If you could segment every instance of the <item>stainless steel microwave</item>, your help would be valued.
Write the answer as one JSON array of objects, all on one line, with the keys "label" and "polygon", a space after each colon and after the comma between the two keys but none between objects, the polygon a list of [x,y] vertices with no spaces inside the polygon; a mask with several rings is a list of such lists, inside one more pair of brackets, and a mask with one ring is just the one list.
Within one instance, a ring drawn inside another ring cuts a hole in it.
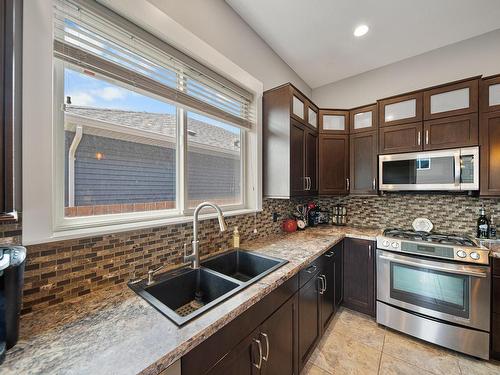
[{"label": "stainless steel microwave", "polygon": [[470,191],[479,190],[479,147],[473,147],[444,150],[385,155],[379,155],[379,190],[384,191]]}]

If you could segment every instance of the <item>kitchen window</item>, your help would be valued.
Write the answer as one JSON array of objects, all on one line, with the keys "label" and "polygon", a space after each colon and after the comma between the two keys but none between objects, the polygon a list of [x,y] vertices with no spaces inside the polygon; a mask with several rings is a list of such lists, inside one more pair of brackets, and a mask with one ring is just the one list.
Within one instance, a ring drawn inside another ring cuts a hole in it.
[{"label": "kitchen window", "polygon": [[[52,185],[50,231],[45,231],[45,237],[76,236],[77,231],[88,232],[93,229],[125,230],[135,223],[165,223],[186,222],[196,205],[207,200],[217,203],[227,212],[246,212],[259,208],[257,137],[255,92],[248,91],[203,65],[97,2],[74,0],[54,0],[52,11],[53,40],[52,61],[52,174],[45,174],[41,180]],[[26,237],[30,239],[29,228]]]}]

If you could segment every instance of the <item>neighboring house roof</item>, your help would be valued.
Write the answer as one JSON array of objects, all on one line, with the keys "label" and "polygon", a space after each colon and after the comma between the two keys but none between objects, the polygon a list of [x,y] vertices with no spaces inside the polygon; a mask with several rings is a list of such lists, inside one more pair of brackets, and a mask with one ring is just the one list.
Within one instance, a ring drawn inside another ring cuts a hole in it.
[{"label": "neighboring house roof", "polygon": [[[65,108],[65,114],[72,119],[72,123],[81,118],[86,126],[90,125],[88,120],[112,125],[115,131],[121,129],[130,129],[146,138],[160,137],[174,141],[175,139],[176,120],[174,115],[144,112],[126,111],[122,110],[66,105]],[[188,124],[188,141],[194,143],[212,148],[221,149],[236,153],[240,152],[240,136],[217,126],[211,125],[195,119],[189,119]]]}]

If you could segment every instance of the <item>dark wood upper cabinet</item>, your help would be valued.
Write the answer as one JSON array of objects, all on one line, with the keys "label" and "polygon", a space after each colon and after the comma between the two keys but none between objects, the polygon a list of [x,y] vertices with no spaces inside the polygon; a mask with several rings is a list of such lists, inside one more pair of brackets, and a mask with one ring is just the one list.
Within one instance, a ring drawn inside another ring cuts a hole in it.
[{"label": "dark wood upper cabinet", "polygon": [[1,123],[0,140],[0,176],[2,183],[0,183],[0,219],[12,219],[11,212],[21,210],[21,154],[22,92],[22,0],[5,0],[0,3],[0,119]]},{"label": "dark wood upper cabinet", "polygon": [[319,194],[326,195],[347,194],[349,190],[349,135],[334,135],[320,134],[319,139]]},{"label": "dark wood upper cabinet", "polygon": [[350,110],[350,134],[361,132],[372,131],[378,129],[378,108],[377,104],[360,107]]},{"label": "dark wood upper cabinet", "polygon": [[484,196],[500,196],[500,153],[497,151],[500,150],[500,111],[494,112],[486,112],[481,114],[479,130],[480,138],[480,194]]},{"label": "dark wood upper cabinet", "polygon": [[423,129],[422,122],[421,122],[407,124],[383,127],[379,128],[379,153],[382,154],[399,153],[421,151],[422,149],[422,135]]},{"label": "dark wood upper cabinet", "polygon": [[310,111],[316,114],[320,111],[290,83],[265,92],[263,98],[263,157],[264,197],[286,198],[316,194],[318,189],[318,144],[317,129],[307,121],[314,122],[314,116]]},{"label": "dark wood upper cabinet", "polygon": [[319,109],[319,132],[326,134],[349,134],[349,111],[345,110],[325,109]]},{"label": "dark wood upper cabinet", "polygon": [[381,100],[378,102],[379,116],[379,127],[394,125],[397,125],[422,121],[423,115],[423,92],[414,93],[405,95]]},{"label": "dark wood upper cabinet", "polygon": [[378,141],[377,130],[371,132],[351,134],[350,139],[350,194],[365,195],[377,195],[377,159]]},{"label": "dark wood upper cabinet", "polygon": [[474,113],[465,115],[448,117],[424,122],[423,145],[425,150],[433,150],[460,147],[474,146],[478,145],[478,113]]},{"label": "dark wood upper cabinet", "polygon": [[496,76],[487,77],[483,78],[480,82],[480,111],[483,112],[500,111],[500,75],[494,75]]},{"label": "dark wood upper cabinet", "polygon": [[451,116],[468,114],[473,113],[478,111],[478,103],[479,79],[473,79],[441,86],[424,91],[424,120],[429,120]]},{"label": "dark wood upper cabinet", "polygon": [[312,102],[308,100],[306,103],[306,124],[310,127],[315,130],[318,130],[319,118],[319,110]]},{"label": "dark wood upper cabinet", "polygon": [[351,309],[373,316],[375,315],[375,280],[374,276],[375,258],[375,247],[373,242],[359,239],[348,238],[344,240],[345,249],[344,254],[344,306]]}]

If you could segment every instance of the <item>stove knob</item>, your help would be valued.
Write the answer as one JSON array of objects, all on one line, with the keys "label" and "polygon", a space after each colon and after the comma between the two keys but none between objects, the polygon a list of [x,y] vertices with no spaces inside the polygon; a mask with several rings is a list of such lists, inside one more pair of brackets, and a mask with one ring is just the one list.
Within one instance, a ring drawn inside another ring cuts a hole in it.
[{"label": "stove knob", "polygon": [[399,247],[399,243],[397,242],[392,242],[391,245],[393,248],[398,248]]},{"label": "stove knob", "polygon": [[467,253],[463,250],[459,250],[458,252],[457,250],[457,256],[461,258],[465,258],[467,257]]},{"label": "stove knob", "polygon": [[480,258],[480,254],[476,252],[472,252],[471,254],[470,252],[470,257],[474,260],[479,260]]},{"label": "stove knob", "polygon": [[388,240],[384,240],[382,244],[383,244],[384,247],[389,247],[390,243]]}]

